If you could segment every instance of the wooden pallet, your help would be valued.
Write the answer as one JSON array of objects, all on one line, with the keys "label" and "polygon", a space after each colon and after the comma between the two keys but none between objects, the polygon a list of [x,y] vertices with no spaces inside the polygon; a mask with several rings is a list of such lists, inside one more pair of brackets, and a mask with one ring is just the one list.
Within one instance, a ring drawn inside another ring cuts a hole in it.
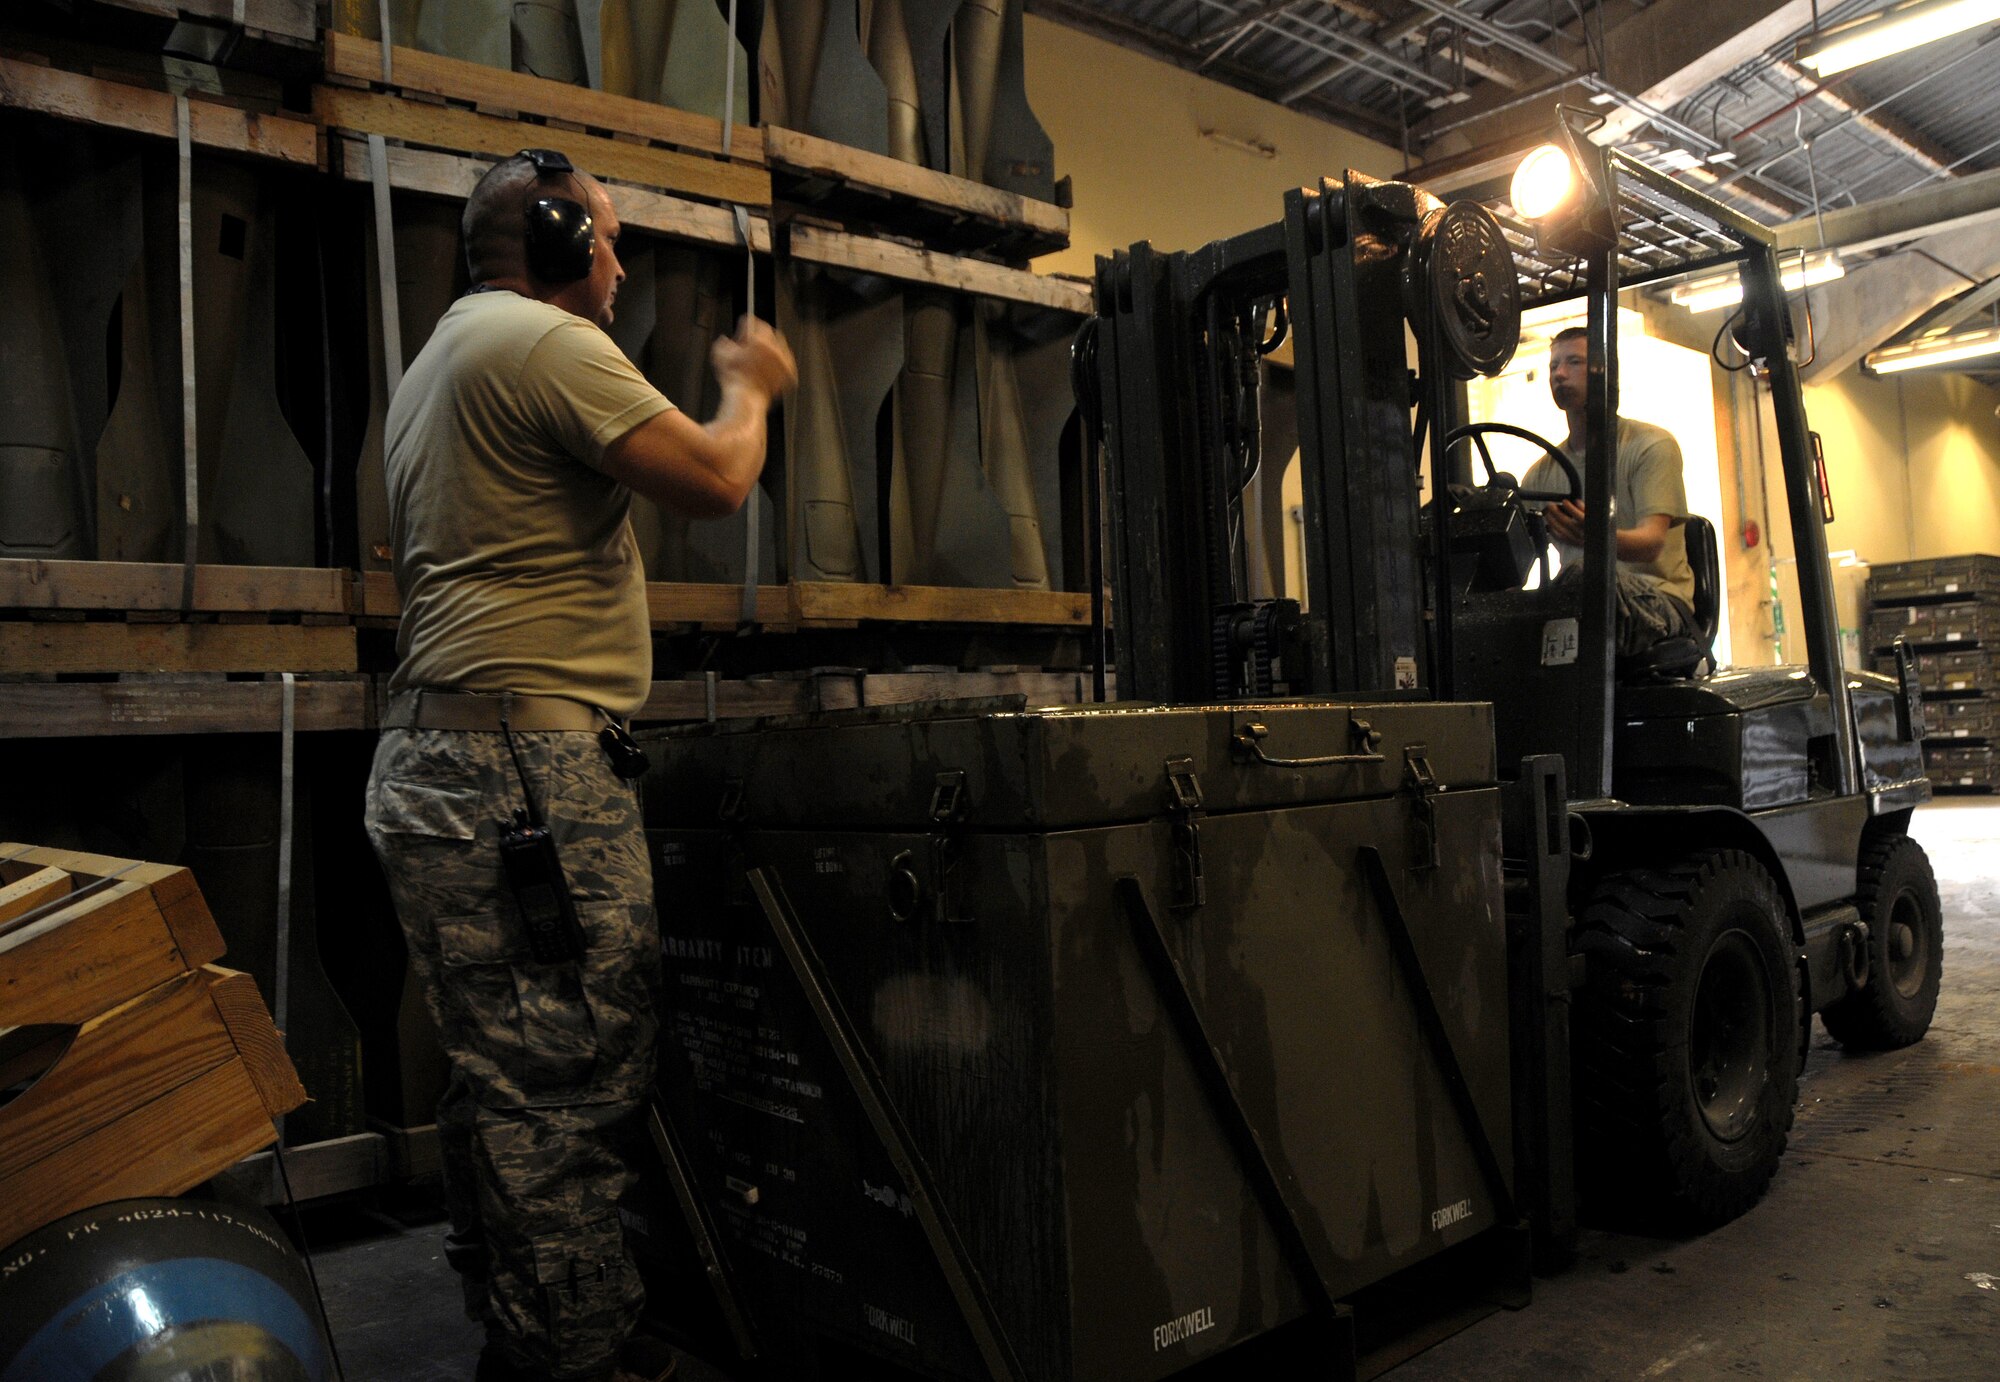
[{"label": "wooden pallet", "polygon": [[[1033,304],[1086,315],[1093,310],[1092,286],[1081,280],[1012,268],[989,260],[950,255],[892,238],[854,233],[800,220],[787,221],[779,240],[780,252],[794,259],[978,295]],[[742,248],[741,232],[730,209],[614,182],[606,187],[623,226],[731,251]],[[387,150],[389,182],[396,189],[460,200],[466,198],[493,160],[395,145]],[[334,137],[328,146],[333,171],[353,181],[367,181],[371,174],[366,147],[358,140]],[[753,251],[769,254],[773,246],[772,220],[762,209],[748,217]]]},{"label": "wooden pallet", "polygon": [[1061,207],[814,136],[777,127],[765,127],[765,148],[777,195],[788,201],[810,206],[842,219],[894,230],[946,248],[982,247],[1022,260],[1069,246],[1069,212]]},{"label": "wooden pallet", "polygon": [[[389,73],[384,75],[381,45],[374,40],[330,30],[325,36],[325,71],[329,83],[465,104],[480,111],[506,117],[520,115],[555,121],[580,131],[673,149],[723,156],[723,123],[715,117],[392,44]],[[729,160],[759,167],[764,163],[764,137],[759,127],[738,125],[729,132]]]},{"label": "wooden pallet", "polygon": [[114,1199],[181,1193],[275,1140],[273,1119],[301,1105],[306,1098],[252,978],[211,964],[223,952],[221,937],[189,872],[184,868],[15,844],[0,844],[0,898],[28,886],[42,890],[38,903],[0,902],[0,1085],[32,1084],[0,1108],[0,1245],[77,1210]]},{"label": "wooden pallet", "polygon": [[[866,622],[1002,625],[1072,628],[1089,625],[1089,595],[1066,592],[796,581],[787,585],[758,587],[758,624],[775,629],[851,627]],[[734,627],[740,620],[742,589],[741,585],[648,582],[647,591],[653,626],[659,630],[679,626]],[[363,573],[357,578],[356,611],[371,617],[394,618],[401,612],[393,578],[385,573]]]},{"label": "wooden pallet", "polygon": [[614,179],[665,192],[748,206],[769,206],[772,188],[767,171],[751,164],[581,132],[556,125],[537,125],[464,107],[421,101],[400,95],[325,84],[313,89],[314,114],[324,128],[360,135],[377,134],[410,145],[498,158],[508,156],[530,143],[564,152],[581,168],[602,179]]},{"label": "wooden pallet", "polygon": [[869,622],[1001,625],[1074,628],[1088,626],[1091,617],[1088,594],[1048,591],[920,586],[885,586],[829,582],[795,582],[789,587],[795,620],[802,627],[840,627]]},{"label": "wooden pallet", "polygon": [[[741,619],[743,586],[727,584],[648,582],[647,596],[652,626],[657,630],[670,630],[691,625],[716,628],[735,628]],[[400,617],[400,599],[391,573],[367,572],[354,576],[354,609],[368,621],[392,621]],[[784,586],[759,586],[756,598],[757,624],[781,629],[792,623],[789,600]]]},{"label": "wooden pallet", "polygon": [[206,673],[353,672],[358,667],[354,628],[349,624],[316,624],[81,621],[37,619],[0,620],[0,667],[8,676],[123,673]]},{"label": "wooden pallet", "polygon": [[[169,93],[99,75],[87,75],[53,66],[43,56],[11,51],[0,55],[0,107],[24,110],[76,122],[117,128],[170,140],[176,137],[175,97]],[[196,94],[188,95],[190,137],[193,145],[302,165],[320,164],[320,130],[310,120],[244,109]]]},{"label": "wooden pallet", "polygon": [[[40,682],[0,682],[0,739],[279,732],[282,724],[283,688],[277,680],[162,679],[152,680]],[[319,679],[300,677],[294,687],[294,731],[301,733],[373,729],[376,724],[372,683],[367,678]]]},{"label": "wooden pallet", "polygon": [[[187,569],[179,564],[73,560],[0,559],[0,610],[182,611]],[[349,573],[338,569],[213,565],[196,565],[186,613],[275,613],[344,616],[349,613]]]},{"label": "wooden pallet", "polygon": [[[794,715],[862,707],[1020,695],[1034,705],[1074,704],[1089,699],[1089,672],[1010,671],[871,673],[840,670],[793,676],[716,681],[713,702],[714,719]],[[699,679],[655,682],[646,704],[634,718],[637,723],[699,721],[710,717],[709,687]]]},{"label": "wooden pallet", "polygon": [[[676,238],[728,248],[740,248],[741,239],[733,212],[727,208],[619,183],[605,186],[623,225]],[[399,145],[387,148],[389,182],[393,188],[463,201],[495,160]],[[361,141],[337,136],[328,142],[332,170],[350,180],[367,181],[371,175],[366,147]],[[767,253],[771,246],[770,221],[762,209],[750,216],[752,248]]]}]

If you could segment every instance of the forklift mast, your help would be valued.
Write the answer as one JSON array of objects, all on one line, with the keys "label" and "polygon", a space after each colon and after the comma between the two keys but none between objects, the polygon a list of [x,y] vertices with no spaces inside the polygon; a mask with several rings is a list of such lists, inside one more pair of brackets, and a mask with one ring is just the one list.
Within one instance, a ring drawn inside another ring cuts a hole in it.
[{"label": "forklift mast", "polygon": [[[1415,188],[1349,174],[1286,193],[1282,221],[1193,251],[1161,253],[1144,242],[1098,262],[1097,359],[1107,453],[1109,573],[1117,602],[1114,633],[1121,696],[1175,703],[1290,695],[1408,695],[1426,683],[1425,580],[1420,558],[1417,443],[1410,420],[1415,397],[1403,330],[1414,259],[1434,237],[1443,206]],[[1292,600],[1260,606],[1249,600],[1245,575],[1243,493],[1260,464],[1288,459],[1260,456],[1259,360],[1283,344],[1292,340],[1301,456],[1308,613]],[[1518,328],[1518,314],[1500,313],[1491,328],[1502,336]]]}]

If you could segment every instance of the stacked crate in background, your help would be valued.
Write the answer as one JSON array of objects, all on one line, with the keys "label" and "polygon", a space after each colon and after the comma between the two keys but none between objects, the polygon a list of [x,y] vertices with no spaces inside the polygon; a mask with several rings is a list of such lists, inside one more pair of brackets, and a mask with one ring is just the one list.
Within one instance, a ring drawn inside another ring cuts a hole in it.
[{"label": "stacked crate in background", "polygon": [[1917,654],[1919,678],[1926,698],[1926,766],[1934,785],[1943,790],[1992,791],[2000,787],[2000,658],[2000,556],[1961,555],[1874,566],[1870,575],[1867,631],[1877,670],[1895,673],[1893,643],[1900,637]]}]

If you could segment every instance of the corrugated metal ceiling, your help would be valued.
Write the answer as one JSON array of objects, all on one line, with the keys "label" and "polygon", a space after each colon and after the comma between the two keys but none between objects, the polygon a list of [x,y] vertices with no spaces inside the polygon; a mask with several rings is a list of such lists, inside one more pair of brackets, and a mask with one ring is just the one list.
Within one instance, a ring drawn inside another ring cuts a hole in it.
[{"label": "corrugated metal ceiling", "polygon": [[[1649,110],[1603,79],[1600,39],[1616,53],[1618,21],[1645,6],[1632,0],[1154,0],[1029,0],[1032,11],[1153,51],[1178,64],[1403,147],[1415,163],[1426,157],[1422,136],[1450,133],[1457,101],[1584,102],[1645,113],[1619,144],[1637,156],[1707,181],[1742,210],[1767,222],[1910,191],[1944,178],[2000,166],[2000,33],[1990,26],[1819,82],[1790,60],[1809,23],[1664,111]],[[1724,38],[1731,6],[1720,0],[1656,0],[1689,7],[1690,18]],[[1823,26],[1880,10],[1884,0],[1825,0],[1818,16]]]}]

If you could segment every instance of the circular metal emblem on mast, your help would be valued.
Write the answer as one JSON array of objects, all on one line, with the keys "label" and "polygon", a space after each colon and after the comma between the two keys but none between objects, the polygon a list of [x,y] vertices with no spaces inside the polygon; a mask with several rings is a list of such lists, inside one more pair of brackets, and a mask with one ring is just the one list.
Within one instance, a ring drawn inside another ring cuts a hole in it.
[{"label": "circular metal emblem on mast", "polygon": [[1426,247],[1424,266],[1432,318],[1436,321],[1445,364],[1455,376],[1497,375],[1511,359],[1520,340],[1521,308],[1517,274],[1512,252],[1498,223],[1484,207],[1470,200],[1454,201],[1428,219],[1423,232]]}]

